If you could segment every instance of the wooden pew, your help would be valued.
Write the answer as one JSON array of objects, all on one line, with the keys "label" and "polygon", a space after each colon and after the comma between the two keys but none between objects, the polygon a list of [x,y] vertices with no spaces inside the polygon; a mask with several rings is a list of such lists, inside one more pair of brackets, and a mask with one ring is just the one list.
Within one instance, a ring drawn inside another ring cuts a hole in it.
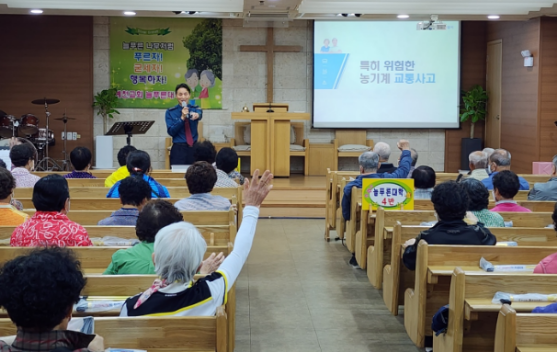
[{"label": "wooden pew", "polygon": [[[377,288],[381,288],[382,282],[383,268],[391,261],[384,257],[385,252],[391,253],[390,235],[384,233],[386,227],[392,227],[398,221],[405,225],[416,225],[428,221],[434,221],[436,220],[433,210],[397,211],[389,211],[379,208],[376,213],[370,214],[368,221],[375,224],[373,235],[366,233],[367,257],[367,267],[368,277],[372,285]],[[552,223],[550,212],[523,213],[505,212],[501,213],[505,221],[512,221],[514,227],[542,228],[547,226]]]},{"label": "wooden pew", "polygon": [[[131,247],[115,246],[95,246],[91,247],[69,247],[76,255],[81,263],[82,270],[87,274],[98,273],[103,273],[111,262],[112,256],[117,250],[130,248]],[[4,263],[19,256],[26,254],[34,248],[27,247],[0,247],[0,264]],[[204,260],[212,253],[216,253],[223,252],[226,256],[232,251],[232,242],[225,245],[221,245],[207,246],[207,250],[204,256]]]},{"label": "wooden pew", "polygon": [[[391,246],[390,240],[385,241],[384,230],[387,227],[391,227],[400,222],[405,225],[418,225],[423,222],[428,221],[435,221],[436,217],[433,211],[386,211],[380,207],[377,211],[369,216],[370,222],[374,229],[372,234],[366,234],[366,239],[367,257],[363,257],[362,253],[357,253],[362,261],[366,260],[367,264],[367,273],[371,284],[376,288],[381,289],[383,280],[382,275],[384,266],[390,262],[390,258],[385,256],[385,251],[390,254]],[[369,240],[371,240],[372,245],[367,246]]]},{"label": "wooden pew", "polygon": [[[229,211],[185,211],[181,212],[185,221],[189,222],[197,226],[208,226],[223,225],[228,226],[232,224],[236,224],[236,215],[233,209]],[[67,214],[69,219],[83,226],[88,226],[97,225],[99,221],[110,216],[113,212],[109,210],[72,210]],[[24,210],[24,212],[31,216],[35,213],[35,210]]]},{"label": "wooden pew", "polygon": [[[521,200],[517,200],[517,203],[522,206],[529,209],[534,212],[553,212],[555,205],[555,201],[535,201]],[[433,203],[429,200],[415,200],[414,206],[415,210],[433,210]],[[488,205],[488,209],[491,209],[496,206],[495,201],[491,200]]]},{"label": "wooden pew", "polygon": [[[107,199],[106,196],[108,192],[107,188],[93,187],[70,187],[70,196],[72,201],[79,199]],[[242,201],[242,190],[239,186],[234,188],[214,188],[210,193],[214,195],[219,195],[229,199],[230,199],[235,195],[237,200]],[[32,204],[26,203],[25,200],[32,200],[33,188],[16,188],[14,191],[15,198],[23,202],[25,208],[33,207]],[[181,199],[190,196],[189,191],[185,185],[184,187],[172,187],[168,188],[171,198]],[[121,204],[119,198],[115,198],[117,204]]]},{"label": "wooden pew", "polygon": [[[343,180],[349,180],[350,177],[354,178],[359,175],[359,172],[347,171],[331,171],[326,177],[327,196],[326,209],[327,218],[326,221],[326,226],[325,239],[329,240],[329,233],[331,229],[337,229],[337,220],[340,214],[340,220],[342,220],[342,216],[339,212],[341,205],[341,201],[344,187],[348,181],[341,184]],[[343,238],[340,233],[336,233],[341,238]]]},{"label": "wooden pew", "polygon": [[505,264],[538,264],[540,260],[551,254],[557,252],[557,247],[517,247],[483,246],[458,246],[428,245],[423,239],[418,246],[414,287],[406,289],[404,299],[404,323],[406,331],[413,342],[419,347],[423,347],[425,336],[431,336],[431,320],[434,313],[449,301],[450,279],[455,267],[460,267],[466,272],[483,272],[479,266],[479,262],[482,257],[496,265]]},{"label": "wooden pew", "polygon": [[[557,286],[557,275],[518,273],[465,273],[461,268],[457,267],[452,274],[450,287],[449,302],[449,319],[447,332],[438,336],[434,336],[434,350],[438,352],[493,351],[497,315],[503,305],[491,303],[494,295],[498,291],[507,292],[513,294],[536,293],[545,294],[554,294]],[[535,307],[548,305],[553,302],[512,302],[512,308],[520,312],[531,312]]]},{"label": "wooden pew", "polygon": [[495,341],[494,351],[499,352],[551,352],[557,350],[557,336],[555,333],[557,326],[557,314],[517,314],[514,308],[504,304],[498,315],[496,326]]},{"label": "wooden pew", "polygon": [[[160,178],[178,178],[185,179],[185,172],[172,172],[171,170],[157,169],[159,170],[154,170],[150,172],[150,176],[158,180]],[[113,173],[117,169],[95,169],[90,171],[94,176],[100,179],[105,179]],[[62,172],[53,171],[45,172],[36,171],[32,173],[40,177],[43,177],[47,175],[54,174],[64,175],[68,173],[64,171]]]},{"label": "wooden pew", "polygon": [[[197,226],[197,228],[202,235],[206,240],[208,245],[225,245],[229,242],[233,242],[236,234],[236,227],[233,223],[229,225],[203,226]],[[113,236],[129,240],[137,239],[135,227],[131,226],[84,226],[90,238],[101,238],[107,236]],[[9,240],[15,228],[14,226],[0,226],[0,246],[5,245],[9,245]]]},{"label": "wooden pew", "polygon": [[[110,317],[94,318],[94,325],[95,333],[103,337],[105,347],[148,350],[150,352],[166,352],[170,351],[183,352],[201,351],[206,352],[212,351],[223,352],[228,351],[227,322],[227,317],[223,305],[217,309],[216,317],[128,317],[124,318]],[[9,319],[0,319],[0,336],[16,335],[16,328]]]},{"label": "wooden pew", "polygon": [[[109,188],[105,188],[105,178],[98,178],[94,179],[67,179],[70,188],[88,188],[95,187],[102,188],[108,192]],[[157,182],[167,187],[187,187],[185,179],[183,176],[176,175],[175,178],[156,178]]]},{"label": "wooden pew", "polygon": [[[384,240],[391,240],[393,246],[385,246],[383,255],[385,263],[383,269],[383,298],[386,305],[390,312],[394,315],[398,315],[398,306],[403,304],[404,291],[406,288],[414,285],[414,272],[408,270],[401,262],[402,254],[402,244],[408,240],[416,237],[418,233],[425,230],[429,227],[415,226],[401,226],[400,222],[393,227],[393,231],[384,231]],[[497,242],[515,241],[520,246],[557,246],[557,238],[553,229],[543,228],[490,228],[490,230],[497,238]]]}]

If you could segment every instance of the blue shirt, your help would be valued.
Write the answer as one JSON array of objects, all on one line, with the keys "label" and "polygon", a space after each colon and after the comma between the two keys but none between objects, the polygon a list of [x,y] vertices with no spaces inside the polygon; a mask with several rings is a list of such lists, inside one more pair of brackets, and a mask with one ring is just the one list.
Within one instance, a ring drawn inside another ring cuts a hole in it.
[{"label": "blue shirt", "polygon": [[198,123],[202,118],[203,113],[201,109],[188,103],[188,106],[190,113],[195,113],[194,112],[199,114],[199,119],[195,120],[187,119],[185,121],[181,119],[183,107],[179,104],[166,110],[165,119],[167,127],[167,132],[173,139],[173,143],[186,143],[185,128],[185,122],[189,123],[192,136],[194,143],[198,140]]},{"label": "blue shirt", "polygon": [[365,175],[361,175],[357,176],[355,180],[350,182],[346,185],[344,189],[344,193],[341,204],[342,204],[342,213],[345,220],[350,220],[350,213],[351,197],[352,187],[362,188],[363,180],[365,178],[407,178],[411,166],[412,160],[410,151],[406,150],[402,151],[401,158],[397,170],[392,173],[387,173],[377,174],[377,173]]},{"label": "blue shirt", "polygon": [[[152,189],[152,198],[170,198],[169,192],[166,187],[160,184],[151,177],[144,174],[143,179],[148,182]],[[118,189],[120,185],[121,181],[119,181],[113,185],[107,194],[106,198],[119,198],[119,191]],[[135,176],[128,176],[131,177],[137,177]]]},{"label": "blue shirt", "polygon": [[135,226],[138,218],[139,212],[138,208],[122,208],[112,213],[110,217],[103,219],[98,222],[98,225],[103,226]]},{"label": "blue shirt", "polygon": [[[488,178],[483,179],[482,182],[486,187],[489,190],[493,190],[493,177],[499,172],[494,172],[490,174]],[[523,178],[519,176],[518,177],[520,183],[520,187],[519,190],[529,190],[529,183]]]}]

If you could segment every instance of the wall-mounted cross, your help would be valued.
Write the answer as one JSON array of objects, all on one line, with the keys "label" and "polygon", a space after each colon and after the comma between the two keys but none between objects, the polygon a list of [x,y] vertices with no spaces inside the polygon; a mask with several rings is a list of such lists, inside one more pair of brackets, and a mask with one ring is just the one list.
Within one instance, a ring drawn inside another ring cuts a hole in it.
[{"label": "wall-mounted cross", "polygon": [[284,46],[274,45],[274,32],[272,27],[267,28],[267,38],[266,45],[240,45],[240,52],[266,52],[267,66],[267,102],[272,104],[273,100],[274,71],[274,52],[302,52],[302,46]]}]

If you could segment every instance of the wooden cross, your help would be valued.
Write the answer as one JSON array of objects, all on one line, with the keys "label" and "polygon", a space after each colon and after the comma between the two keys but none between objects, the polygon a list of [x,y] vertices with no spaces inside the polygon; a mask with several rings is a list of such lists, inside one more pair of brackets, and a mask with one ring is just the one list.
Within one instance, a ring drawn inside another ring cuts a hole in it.
[{"label": "wooden cross", "polygon": [[240,45],[240,52],[266,52],[267,64],[267,102],[272,104],[273,100],[274,71],[274,52],[302,52],[302,46],[282,46],[274,45],[274,32],[272,27],[267,28],[267,38],[266,45]]}]

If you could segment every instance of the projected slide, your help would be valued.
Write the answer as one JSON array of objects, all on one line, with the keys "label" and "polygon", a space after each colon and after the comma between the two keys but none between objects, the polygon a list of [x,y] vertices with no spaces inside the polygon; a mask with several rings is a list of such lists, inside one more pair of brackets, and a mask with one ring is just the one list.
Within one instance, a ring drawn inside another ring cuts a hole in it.
[{"label": "projected slide", "polygon": [[424,31],[416,29],[416,21],[381,22],[367,21],[316,21],[314,36],[314,103],[313,126],[317,128],[455,128],[459,126],[458,110],[460,91],[459,83],[460,69],[460,26],[459,22],[445,22],[448,30]]}]

